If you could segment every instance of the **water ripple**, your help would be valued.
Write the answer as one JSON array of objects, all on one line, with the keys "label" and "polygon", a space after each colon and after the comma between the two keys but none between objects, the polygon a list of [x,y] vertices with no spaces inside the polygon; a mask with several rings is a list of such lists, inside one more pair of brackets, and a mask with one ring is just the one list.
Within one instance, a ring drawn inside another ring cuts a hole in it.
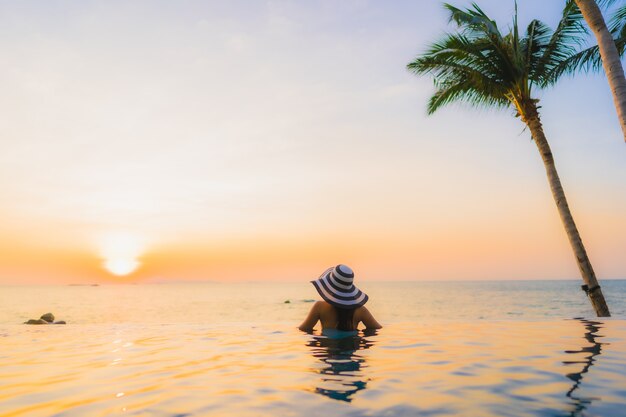
[{"label": "water ripple", "polygon": [[581,319],[549,322],[481,322],[434,324],[397,323],[386,327],[379,333],[338,338],[298,332],[291,323],[279,326],[137,325],[69,325],[61,331],[51,328],[34,331],[24,325],[4,326],[0,331],[4,335],[0,360],[0,416],[103,416],[122,414],[129,416],[250,416],[275,415],[332,417],[337,416],[617,416],[626,406],[626,321],[617,320],[597,321]]}]

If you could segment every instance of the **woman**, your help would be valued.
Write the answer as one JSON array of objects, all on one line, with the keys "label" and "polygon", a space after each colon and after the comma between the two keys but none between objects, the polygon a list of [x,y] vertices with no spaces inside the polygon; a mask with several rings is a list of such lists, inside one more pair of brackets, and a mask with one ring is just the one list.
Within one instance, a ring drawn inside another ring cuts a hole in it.
[{"label": "woman", "polygon": [[364,305],[368,300],[368,296],[353,285],[354,273],[348,266],[340,264],[333,268],[328,268],[317,280],[311,281],[324,301],[317,301],[312,307],[307,317],[298,328],[303,331],[311,331],[320,320],[323,330],[334,329],[345,331],[357,331],[358,324],[362,322],[367,329],[378,329],[382,327]]}]

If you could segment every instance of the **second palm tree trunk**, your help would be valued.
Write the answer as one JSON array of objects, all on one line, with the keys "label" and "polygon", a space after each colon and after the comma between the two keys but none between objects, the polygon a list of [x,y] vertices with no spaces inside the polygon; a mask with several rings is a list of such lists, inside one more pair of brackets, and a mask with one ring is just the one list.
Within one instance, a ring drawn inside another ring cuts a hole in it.
[{"label": "second palm tree trunk", "polygon": [[598,317],[609,317],[610,313],[579,233],[569,208],[555,165],[551,150],[544,133],[536,105],[533,101],[524,108],[523,121],[527,124],[544,163],[549,184],[562,222],[575,255],[579,269],[592,305]]},{"label": "second palm tree trunk", "polygon": [[606,25],[604,18],[595,0],[575,0],[584,18],[596,37],[604,70],[613,95],[615,105],[625,140],[626,142],[626,79],[617,48],[614,40]]}]

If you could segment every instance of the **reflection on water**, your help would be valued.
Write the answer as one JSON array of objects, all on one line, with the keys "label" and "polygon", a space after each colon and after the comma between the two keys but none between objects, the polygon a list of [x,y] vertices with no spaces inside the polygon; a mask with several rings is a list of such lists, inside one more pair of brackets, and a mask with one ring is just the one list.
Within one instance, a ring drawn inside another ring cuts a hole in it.
[{"label": "reflection on water", "polygon": [[596,360],[595,357],[601,354],[603,344],[595,340],[604,336],[597,334],[602,327],[603,323],[584,319],[578,319],[584,326],[586,330],[584,337],[591,345],[582,347],[580,350],[566,350],[565,353],[570,354],[589,354],[582,359],[584,360],[572,361],[565,361],[562,363],[566,365],[575,364],[579,364],[583,365],[582,369],[578,372],[570,373],[565,376],[574,382],[572,386],[565,395],[570,399],[574,409],[568,415],[574,417],[584,415],[584,411],[595,400],[599,400],[599,398],[593,397],[585,397],[576,395],[576,391],[580,388],[584,376],[594,364]]},{"label": "reflection on water", "polygon": [[304,335],[289,323],[268,325],[250,324],[165,325],[135,324],[122,325],[0,326],[0,417],[146,416],[251,417],[268,416],[313,417],[415,417],[614,417],[624,415],[626,404],[626,320],[612,319],[601,322],[573,320],[545,321],[499,321],[391,323],[373,337],[362,333],[339,339],[328,334]]},{"label": "reflection on water", "polygon": [[376,335],[376,330],[364,330],[362,336],[355,332],[345,332],[330,329],[325,331],[320,335],[313,335],[311,340],[307,344],[311,349],[312,355],[321,362],[321,366],[314,370],[322,375],[320,385],[315,388],[315,392],[333,399],[348,402],[352,402],[352,396],[361,390],[365,389],[369,379],[364,372],[367,367],[365,359],[357,352],[372,347],[374,343],[365,337]]}]

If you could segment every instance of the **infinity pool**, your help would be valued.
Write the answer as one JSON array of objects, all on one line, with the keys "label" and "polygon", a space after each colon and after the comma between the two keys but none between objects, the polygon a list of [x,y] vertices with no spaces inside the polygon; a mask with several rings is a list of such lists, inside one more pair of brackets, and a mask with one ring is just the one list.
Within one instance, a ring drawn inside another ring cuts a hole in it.
[{"label": "infinity pool", "polygon": [[0,325],[0,416],[21,416],[343,416],[623,416],[626,405],[626,321],[573,319],[544,321],[469,321],[410,323],[392,323],[379,332],[341,338],[298,332],[291,323],[251,325],[141,324],[90,324],[59,326]]}]

